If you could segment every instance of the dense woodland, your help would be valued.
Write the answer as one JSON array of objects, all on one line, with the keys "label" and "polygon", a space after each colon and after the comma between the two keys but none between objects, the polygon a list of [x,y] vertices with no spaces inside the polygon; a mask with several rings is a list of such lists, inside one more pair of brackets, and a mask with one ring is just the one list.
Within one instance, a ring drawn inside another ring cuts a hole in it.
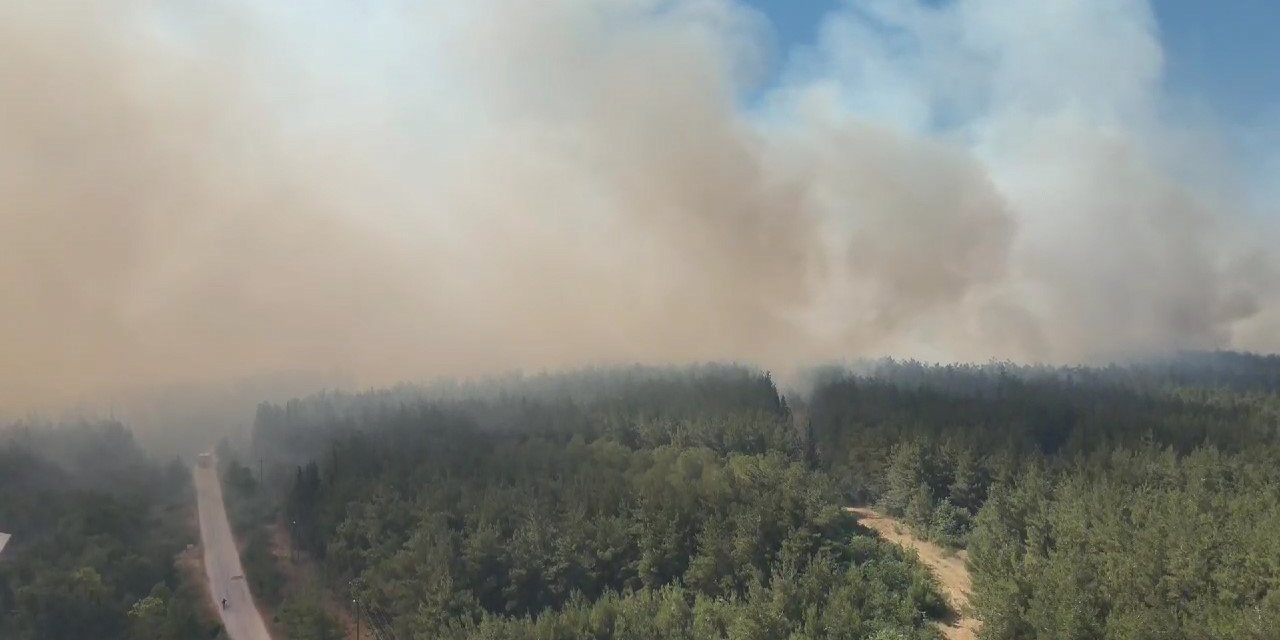
[{"label": "dense woodland", "polygon": [[922,535],[969,550],[976,612],[984,623],[984,639],[1057,638],[1272,638],[1280,622],[1280,405],[1275,386],[1280,359],[1232,354],[1193,354],[1181,359],[1124,368],[1055,370],[998,365],[975,367],[926,367],[911,363],[882,363],[859,374],[827,375],[811,398],[809,426],[819,464],[839,480],[849,499],[875,503],[910,523]]},{"label": "dense woodland", "polygon": [[[885,361],[816,369],[785,394],[767,373],[736,366],[601,369],[313,396],[259,407],[251,445],[221,455],[231,518],[246,542],[244,560],[252,584],[290,640],[337,640],[338,630],[319,593],[288,593],[265,537],[265,526],[283,522],[298,547],[321,565],[324,590],[344,601],[354,599],[363,624],[384,639],[776,638],[921,639],[940,637],[935,622],[952,615],[928,571],[913,557],[862,528],[841,507],[868,504],[895,515],[922,536],[967,552],[975,587],[971,603],[988,639],[1274,639],[1280,617],[1280,358],[1206,352],[1106,369],[1031,367],[1000,363],[956,367]],[[123,425],[18,426],[0,431],[0,529],[16,536],[0,560],[0,638],[170,640],[217,636],[174,569],[173,555],[190,540],[188,471],[180,461],[158,466],[143,453]]]},{"label": "dense woodland", "polygon": [[281,509],[301,546],[323,562],[330,589],[354,595],[376,628],[393,638],[932,638],[947,607],[919,562],[864,531],[839,508],[850,503],[873,504],[898,516],[923,535],[969,552],[984,639],[1271,638],[1280,626],[1280,423],[1280,358],[1210,352],[1103,369],[1027,367],[1001,363],[947,367],[887,361],[813,371],[804,389],[783,397],[768,374],[738,367],[599,370],[347,394],[331,393],[258,409],[253,454],[272,461],[285,496]]},{"label": "dense woodland", "polygon": [[260,612],[271,620],[271,629],[280,640],[339,640],[343,637],[339,621],[325,605],[323,584],[297,573],[292,580],[287,576],[285,563],[293,562],[295,558],[283,561],[277,554],[273,538],[279,517],[283,494],[277,495],[261,482],[254,470],[241,462],[225,439],[218,447],[219,472],[224,486],[224,500],[232,530],[240,542],[240,553],[244,574]]},{"label": "dense woodland", "polygon": [[533,378],[525,389],[507,379],[482,388],[460,388],[457,395],[412,401],[409,389],[358,396],[326,395],[280,407],[262,407],[256,437],[259,451],[295,454],[309,443],[316,459],[295,469],[284,511],[303,547],[322,559],[335,586],[353,585],[364,616],[395,638],[772,638],[776,637],[933,638],[937,633],[929,621],[946,615],[945,605],[926,569],[892,545],[877,540],[845,514],[834,482],[807,464],[789,411],[769,377],[739,368],[709,367],[680,371],[640,369]]},{"label": "dense woodland", "polygon": [[183,640],[217,637],[221,629],[200,616],[199,594],[182,582],[174,567],[174,555],[193,538],[186,517],[191,502],[188,469],[177,459],[165,468],[150,461],[121,424],[111,422],[57,426],[25,425],[0,430],[0,529],[14,535],[0,560],[0,638],[19,640]]}]

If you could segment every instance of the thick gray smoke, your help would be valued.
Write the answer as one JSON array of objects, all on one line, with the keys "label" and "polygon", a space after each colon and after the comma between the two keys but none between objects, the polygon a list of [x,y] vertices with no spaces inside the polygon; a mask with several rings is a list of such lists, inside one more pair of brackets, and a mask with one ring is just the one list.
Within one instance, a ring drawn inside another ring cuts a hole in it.
[{"label": "thick gray smoke", "polygon": [[834,357],[891,354],[944,358],[1087,360],[1180,347],[1275,348],[1272,267],[1256,249],[1272,238],[1234,193],[1232,164],[1215,152],[1213,128],[1174,123],[1163,108],[1161,48],[1148,5],[1132,0],[1053,0],[1035,3],[961,0],[932,8],[901,1],[862,1],[827,18],[819,41],[799,52],[774,52],[764,18],[734,0],[606,0],[260,3],[244,0],[0,1],[0,408],[98,397],[124,387],[209,380],[304,368],[349,371],[363,382],[612,361],[750,360],[774,368]]}]

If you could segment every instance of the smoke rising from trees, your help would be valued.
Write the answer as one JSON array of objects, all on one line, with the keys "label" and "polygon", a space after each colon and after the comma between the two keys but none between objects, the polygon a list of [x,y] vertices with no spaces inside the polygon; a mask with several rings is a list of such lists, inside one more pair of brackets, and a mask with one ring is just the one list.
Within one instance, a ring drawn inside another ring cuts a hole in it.
[{"label": "smoke rising from trees", "polygon": [[1162,52],[1150,7],[1134,0],[1061,0],[1024,6],[990,0],[960,0],[937,7],[873,0],[831,14],[812,47],[776,51],[764,17],[732,0],[616,0],[312,3],[296,8],[233,0],[34,3],[0,0],[0,358],[0,407],[73,400],[118,387],[220,379],[301,368],[348,371],[364,382],[613,361],[749,360],[772,368],[861,354],[1076,361],[1194,347],[1275,348],[1276,297],[1271,265],[1262,252],[1274,236],[1238,192],[1240,174],[1218,146],[1213,125],[1176,118],[1162,88]]}]

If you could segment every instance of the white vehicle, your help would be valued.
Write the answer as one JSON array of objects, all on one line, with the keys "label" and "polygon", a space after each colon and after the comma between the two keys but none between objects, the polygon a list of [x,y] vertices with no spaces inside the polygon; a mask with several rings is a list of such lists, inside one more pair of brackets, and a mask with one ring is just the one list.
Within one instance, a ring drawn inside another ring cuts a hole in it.
[{"label": "white vehicle", "polygon": [[199,458],[198,463],[200,467],[207,468],[212,464],[212,454],[207,452],[199,454]]}]

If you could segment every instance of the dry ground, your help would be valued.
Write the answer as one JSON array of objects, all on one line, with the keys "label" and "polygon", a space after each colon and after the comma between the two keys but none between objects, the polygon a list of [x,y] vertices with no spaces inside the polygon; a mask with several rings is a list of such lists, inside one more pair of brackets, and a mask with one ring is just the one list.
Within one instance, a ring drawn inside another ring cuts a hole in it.
[{"label": "dry ground", "polygon": [[959,613],[953,620],[941,625],[944,636],[949,640],[975,640],[981,622],[968,615],[969,594],[972,588],[970,575],[966,566],[967,552],[952,553],[936,544],[912,535],[906,525],[892,518],[870,509],[850,507],[846,510],[856,515],[860,524],[874,530],[887,540],[905,548],[915,550],[923,563],[929,567],[938,580],[953,610]]}]

